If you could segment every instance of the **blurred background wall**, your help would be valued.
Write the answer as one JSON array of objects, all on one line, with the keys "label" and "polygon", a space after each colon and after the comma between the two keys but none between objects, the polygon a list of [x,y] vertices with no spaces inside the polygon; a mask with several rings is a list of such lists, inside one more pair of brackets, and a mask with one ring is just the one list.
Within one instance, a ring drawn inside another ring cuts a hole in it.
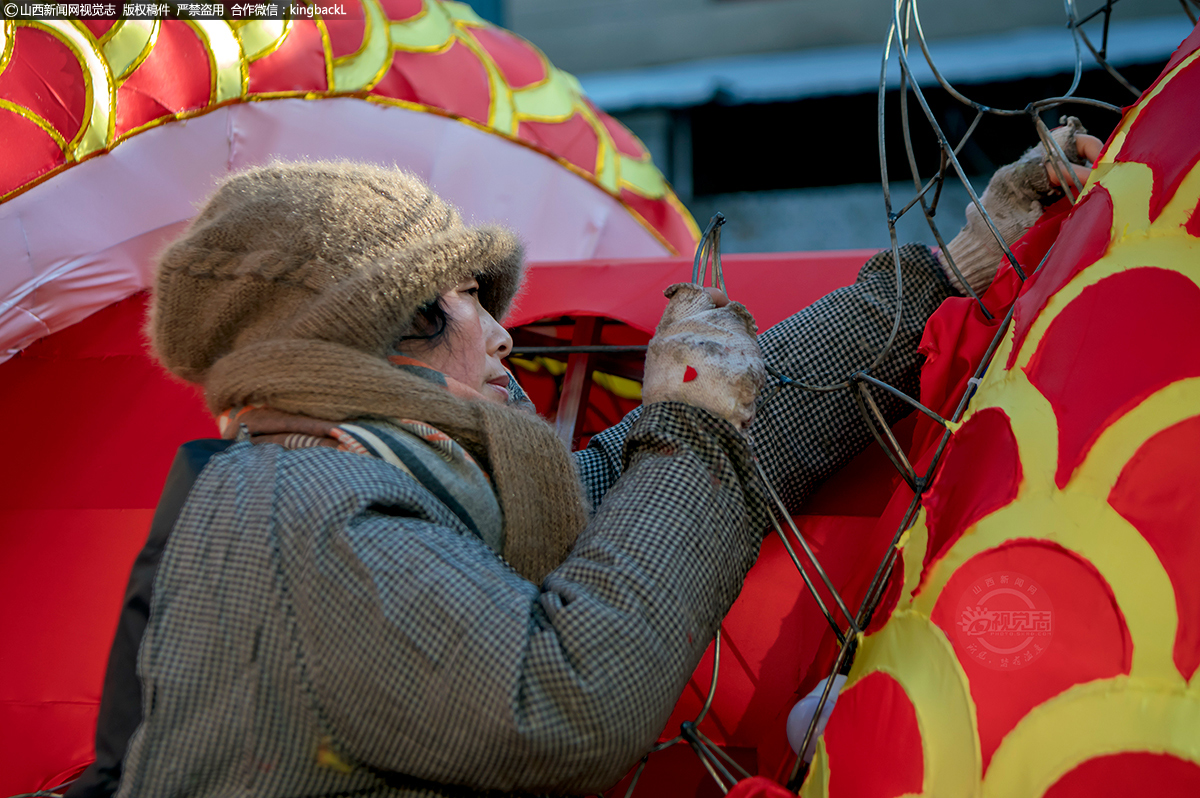
[{"label": "blurred background wall", "polygon": [[[887,246],[888,236],[880,180],[877,97],[883,49],[893,13],[891,0],[472,0],[477,12],[538,44],[556,66],[576,75],[597,105],[620,119],[647,144],[654,158],[701,225],[718,209],[727,215],[722,247],[732,252],[810,250]],[[1034,100],[1065,94],[1072,82],[1076,50],[1061,0],[920,0],[920,21],[939,71],[974,101],[1018,110]],[[1105,33],[1103,14],[1083,26],[1096,47],[1140,92],[1153,80],[1192,24],[1178,0],[1120,0]],[[978,191],[996,167],[1012,160],[1037,139],[1029,116],[998,119],[988,116],[959,155]],[[913,196],[913,183],[902,135],[898,86],[894,79],[884,107],[888,168],[896,208]],[[922,82],[935,117],[952,140],[966,131],[975,113],[948,95],[927,71]],[[1084,48],[1084,71],[1076,94],[1124,106],[1137,96],[1103,71]],[[922,179],[937,170],[935,140],[916,103],[909,101],[914,156]],[[952,235],[960,227],[967,194],[961,185],[947,185],[936,215],[943,234]],[[1119,119],[1110,112],[1080,106],[1072,109],[1095,135],[1105,138]],[[898,228],[901,240],[935,241],[919,214],[908,214]],[[1081,20],[1105,5],[1101,0],[1080,0],[1076,13]],[[1061,110],[1043,120],[1054,127]],[[924,60],[915,46],[909,61]]]}]

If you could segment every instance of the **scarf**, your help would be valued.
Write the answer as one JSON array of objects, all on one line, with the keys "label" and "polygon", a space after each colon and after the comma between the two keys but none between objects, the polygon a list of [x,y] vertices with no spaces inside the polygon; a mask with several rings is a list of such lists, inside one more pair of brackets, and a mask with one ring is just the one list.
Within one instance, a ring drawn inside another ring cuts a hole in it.
[{"label": "scarf", "polygon": [[[216,416],[229,408],[256,406],[327,422],[378,419],[394,423],[402,419],[416,419],[443,431],[469,453],[492,480],[504,517],[505,543],[503,556],[521,576],[537,584],[566,558],[587,518],[583,494],[570,454],[545,420],[520,410],[491,403],[461,383],[444,387],[391,364],[386,360],[340,344],[314,340],[278,339],[246,345],[220,358],[209,371],[205,384],[206,400]],[[323,425],[298,427],[290,431],[323,437],[328,434]]]}]

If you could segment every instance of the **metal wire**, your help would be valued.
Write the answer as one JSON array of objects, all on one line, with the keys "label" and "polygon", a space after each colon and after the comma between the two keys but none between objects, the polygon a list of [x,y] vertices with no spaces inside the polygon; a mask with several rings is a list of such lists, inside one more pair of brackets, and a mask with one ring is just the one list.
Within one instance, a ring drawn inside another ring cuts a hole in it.
[{"label": "metal wire", "polygon": [[[698,734],[694,722],[686,721],[681,724],[681,735],[696,754],[724,794],[727,793],[737,781],[721,759],[714,751],[716,747],[702,735]],[[727,761],[732,762],[730,758],[726,756]]]},{"label": "metal wire", "polygon": [[647,753],[640,761],[625,794],[625,798],[632,798],[635,789],[646,766],[649,756],[653,751]]},{"label": "metal wire", "polygon": [[[920,506],[921,492],[914,492],[914,496],[894,535],[886,555],[877,568],[860,608],[856,621],[861,628],[869,627],[873,613],[882,598],[886,574],[890,573],[899,554],[898,543],[915,519]],[[953,417],[955,423],[961,418],[997,348],[1007,332],[1015,310],[1013,302],[968,383],[968,388],[960,399]],[[833,675],[842,673],[856,640],[840,638],[841,647],[799,750],[806,751],[816,730],[818,720],[830,693]],[[946,427],[926,474],[926,485],[932,477],[940,461],[951,434],[950,426]],[[802,758],[798,756],[789,779],[788,789],[797,790],[802,779]],[[1034,272],[1040,271],[1054,249],[1052,244]]]},{"label": "metal wire", "polygon": [[[1192,10],[1191,6],[1188,4],[1188,0],[1179,0],[1182,7],[1185,13],[1193,25],[1197,24],[1198,21],[1197,16]],[[1195,0],[1191,1],[1200,9],[1200,3]]]},{"label": "metal wire", "polygon": [[873,400],[860,385],[852,394],[860,413],[873,436],[895,468],[899,471],[902,477],[911,490],[919,492],[920,488],[916,474],[882,414]]},{"label": "metal wire", "polygon": [[[1109,26],[1112,8],[1118,0],[1107,0],[1106,4],[1080,21],[1074,12],[1075,0],[1066,0],[1071,29],[1077,34],[1077,41],[1081,41],[1090,51],[1097,63],[1136,98],[1140,96],[1141,90],[1134,86],[1109,64],[1106,57],[1107,53]],[[1103,12],[1103,27],[1101,47],[1097,49],[1092,43],[1080,25]],[[1183,10],[1188,11],[1186,3]]]},{"label": "metal wire", "polygon": [[693,726],[692,733],[698,738],[700,742],[706,745],[730,766],[739,772],[744,778],[748,778],[752,775],[747,771],[721,748],[710,740],[697,728]]},{"label": "metal wire", "polygon": [[701,243],[696,252],[693,266],[692,283],[703,286],[708,278],[709,265],[708,261],[711,260],[711,268],[712,286],[726,292],[720,256],[720,227],[726,223],[725,215],[717,211],[711,218],[702,235]]},{"label": "metal wire", "polygon": [[[980,381],[1012,321],[1016,304],[1009,305],[950,420],[872,374],[894,347],[903,315],[903,283],[896,224],[906,214],[919,207],[952,272],[966,285],[934,221],[943,186],[951,174],[960,181],[1022,282],[1044,266],[1053,245],[1034,270],[1027,272],[1006,243],[966,175],[958,156],[985,118],[1028,116],[1065,194],[1074,202],[1082,189],[1067,156],[1042,120],[1042,113],[1065,105],[1080,105],[1120,113],[1122,109],[1104,101],[1076,96],[1084,67],[1084,50],[1121,85],[1136,95],[1141,93],[1107,61],[1111,13],[1119,0],[1104,0],[1098,8],[1081,17],[1074,0],[1064,0],[1064,10],[1076,53],[1070,86],[1060,95],[1033,101],[1023,108],[999,109],[971,99],[947,80],[937,68],[922,28],[916,0],[894,0],[891,24],[883,51],[878,92],[878,134],[883,196],[895,273],[896,309],[890,334],[870,363],[845,375],[814,374],[800,378],[767,366],[773,381],[761,402],[764,407],[786,390],[821,392],[849,391],[871,433],[914,494],[856,612],[852,614],[756,460],[756,470],[772,500],[771,521],[804,584],[834,633],[840,647],[829,676],[847,671],[862,632],[869,627],[900,555],[899,542],[918,516],[923,493],[932,482],[953,431],[966,411]],[[924,414],[944,428],[925,474],[918,475],[868,388],[880,389]],[[885,102],[893,53],[900,70],[900,120],[906,156],[916,194],[894,212],[885,145]],[[686,740],[723,793],[737,780],[727,765],[731,764],[744,776],[750,776],[697,728],[713,703],[718,683],[721,634],[717,632],[711,688],[698,718],[682,725],[678,736],[653,748],[652,753]],[[910,45],[916,43],[938,86],[953,99],[976,112],[967,130],[955,144],[948,139],[913,75],[909,59]],[[909,97],[915,100],[938,143],[940,158],[937,173],[924,180],[919,174],[908,109]],[[707,226],[694,260],[693,281],[702,285],[711,259],[713,285],[725,290],[720,261],[720,229],[725,217],[716,213]],[[834,683],[828,678],[799,750],[807,751]],[[847,623],[843,629],[808,573],[814,569]],[[1099,48],[1082,27],[1098,17],[1103,17]],[[798,755],[787,788],[797,790],[806,772]],[[995,318],[977,293],[968,288],[968,294],[988,321]],[[1197,19],[1188,2],[1200,8],[1200,0],[1179,0],[1194,25]],[[630,798],[647,761],[643,759],[625,795]],[[804,551],[807,567],[792,544],[794,539]]]},{"label": "metal wire", "polygon": [[781,499],[762,469],[761,465],[756,458],[754,462],[758,476],[779,514],[771,512],[771,521],[810,592],[840,641],[844,640],[844,635],[813,584],[791,545],[779,522],[779,518],[783,518],[793,535],[804,551],[813,567],[833,597],[839,609],[850,625],[850,632],[855,634],[859,631],[847,606],[813,552],[807,541],[799,531]]},{"label": "metal wire", "polygon": [[[806,570],[800,561],[774,513],[771,513],[771,519],[773,527],[783,544],[793,563],[800,574],[805,584],[834,633],[840,643],[845,641],[845,637],[840,627],[812,582]],[[769,486],[769,482],[763,482]]]}]

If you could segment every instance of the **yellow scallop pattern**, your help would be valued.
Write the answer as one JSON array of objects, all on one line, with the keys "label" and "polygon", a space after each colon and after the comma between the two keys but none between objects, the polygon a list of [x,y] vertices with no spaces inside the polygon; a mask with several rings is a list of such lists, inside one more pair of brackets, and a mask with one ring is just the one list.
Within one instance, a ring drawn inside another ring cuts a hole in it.
[{"label": "yellow scallop pattern", "polygon": [[[924,584],[917,588],[929,541],[924,509],[902,540],[904,573],[902,597],[883,629],[862,639],[846,690],[874,671],[887,673],[902,686],[915,707],[924,755],[924,796],[1000,798],[1037,798],[1077,765],[1096,756],[1126,751],[1167,753],[1200,764],[1200,669],[1186,681],[1172,657],[1178,619],[1174,589],[1160,560],[1143,537],[1107,503],[1120,472],[1140,446],[1157,433],[1200,412],[1200,379],[1180,379],[1149,396],[1102,433],[1062,490],[1055,485],[1059,432],[1054,411],[1023,371],[1053,320],[1090,286],[1111,275],[1147,264],[1174,270],[1200,285],[1200,240],[1183,229],[1200,199],[1200,166],[1192,168],[1158,218],[1150,221],[1151,171],[1147,164],[1115,161],[1140,110],[1174,77],[1200,57],[1200,51],[1184,59],[1126,115],[1084,190],[1103,185],[1113,198],[1114,210],[1111,244],[1105,256],[1078,274],[1049,299],[1017,352],[1014,369],[1002,368],[1017,342],[1010,328],[963,420],[986,408],[1001,408],[1009,416],[1024,473],[1015,501],[975,522],[930,568]],[[975,556],[1013,539],[1033,537],[1051,541],[1090,561],[1110,585],[1127,622],[1134,648],[1130,675],[1080,683],[1033,708],[1001,741],[984,776],[975,707],[965,674],[942,630],[929,620],[935,604],[956,569]],[[801,794],[810,798],[828,795],[831,774],[826,748],[820,745]]]}]

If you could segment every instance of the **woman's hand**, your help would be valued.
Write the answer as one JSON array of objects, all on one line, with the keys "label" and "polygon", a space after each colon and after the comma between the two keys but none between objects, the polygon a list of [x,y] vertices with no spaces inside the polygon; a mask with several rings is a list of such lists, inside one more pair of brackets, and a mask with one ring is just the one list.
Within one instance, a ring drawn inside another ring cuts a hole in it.
[{"label": "woman's hand", "polygon": [[[1078,131],[1074,137],[1076,152],[1083,163],[1074,163],[1067,164],[1073,171],[1079,186],[1083,186],[1090,175],[1092,163],[1098,158],[1103,148],[1103,142],[1095,136]],[[1045,166],[1049,182],[1052,186],[1059,187],[1061,183],[1058,169],[1052,160],[1046,159]]]},{"label": "woman's hand", "polygon": [[765,369],[756,337],[757,328],[751,315],[740,303],[730,302],[725,294],[715,289],[683,283],[670,286],[664,293],[670,300],[648,349],[643,386],[644,404],[665,401],[678,401],[701,407],[726,419],[744,430],[753,419],[756,397],[765,381]]},{"label": "woman's hand", "polygon": [[[1040,218],[1044,207],[1063,196],[1059,171],[1069,165],[1082,187],[1090,173],[1090,162],[1098,156],[1103,145],[1100,140],[1085,133],[1078,119],[1070,117],[1065,125],[1050,132],[1071,163],[1064,166],[1041,145],[1031,148],[1017,161],[1001,168],[994,174],[980,200],[1006,245],[1011,245]],[[978,294],[990,285],[1003,256],[1003,249],[975,204],[971,203],[966,208],[966,224],[946,248],[963,280],[948,265],[945,251],[938,254],[946,275],[956,290],[965,295],[963,282]]]}]

